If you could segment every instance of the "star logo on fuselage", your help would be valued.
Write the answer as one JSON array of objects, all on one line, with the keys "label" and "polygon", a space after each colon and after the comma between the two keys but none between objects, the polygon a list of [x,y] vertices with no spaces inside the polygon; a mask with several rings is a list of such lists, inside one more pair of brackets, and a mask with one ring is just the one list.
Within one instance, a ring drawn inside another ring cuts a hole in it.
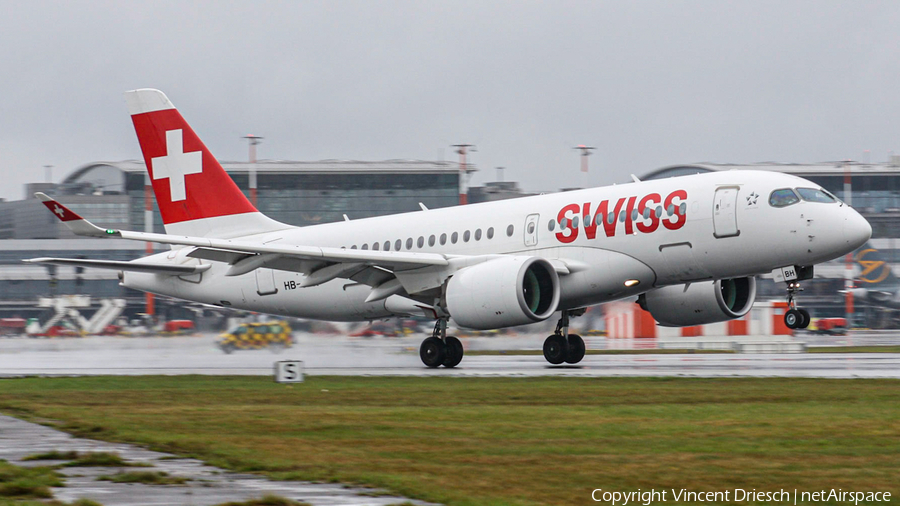
[{"label": "star logo on fuselage", "polygon": [[753,192],[746,197],[748,207],[749,206],[753,206],[757,204],[757,200],[759,196],[756,192]]}]

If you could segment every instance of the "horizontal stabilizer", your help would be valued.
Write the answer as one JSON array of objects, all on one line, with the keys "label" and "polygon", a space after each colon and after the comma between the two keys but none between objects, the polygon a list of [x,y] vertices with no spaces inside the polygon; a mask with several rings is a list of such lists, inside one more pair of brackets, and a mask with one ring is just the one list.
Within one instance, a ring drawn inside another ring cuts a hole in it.
[{"label": "horizontal stabilizer", "polygon": [[29,263],[36,263],[80,267],[84,267],[136,272],[176,275],[185,275],[201,273],[211,268],[210,264],[192,266],[159,264],[134,261],[121,261],[78,259],[60,258],[42,257],[40,258],[26,259],[22,262]]}]

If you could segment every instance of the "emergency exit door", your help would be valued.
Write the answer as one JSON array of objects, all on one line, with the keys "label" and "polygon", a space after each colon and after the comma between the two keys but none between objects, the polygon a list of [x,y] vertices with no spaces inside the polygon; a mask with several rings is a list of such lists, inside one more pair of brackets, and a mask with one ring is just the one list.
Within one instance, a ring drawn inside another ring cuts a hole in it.
[{"label": "emergency exit door", "polygon": [[735,236],[739,235],[739,231],[736,216],[738,189],[737,187],[726,187],[716,189],[714,201],[714,237],[721,238]]},{"label": "emergency exit door", "polygon": [[260,295],[269,295],[277,293],[277,289],[274,278],[274,273],[273,269],[263,268],[256,269],[257,293]]}]

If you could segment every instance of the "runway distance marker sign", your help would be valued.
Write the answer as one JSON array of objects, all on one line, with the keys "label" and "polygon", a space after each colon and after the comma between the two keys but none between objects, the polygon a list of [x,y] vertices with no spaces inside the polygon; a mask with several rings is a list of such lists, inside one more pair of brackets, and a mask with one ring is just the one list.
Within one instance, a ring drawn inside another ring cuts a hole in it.
[{"label": "runway distance marker sign", "polygon": [[298,383],[304,381],[303,366],[303,361],[280,361],[275,363],[274,367],[275,373],[275,381],[278,383]]}]

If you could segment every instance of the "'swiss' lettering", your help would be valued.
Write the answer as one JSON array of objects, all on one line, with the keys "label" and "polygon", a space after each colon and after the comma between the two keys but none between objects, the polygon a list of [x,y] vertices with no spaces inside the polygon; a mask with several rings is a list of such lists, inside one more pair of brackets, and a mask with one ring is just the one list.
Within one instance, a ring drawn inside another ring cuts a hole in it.
[{"label": "'swiss' lettering", "polygon": [[[659,193],[651,193],[640,198],[636,196],[619,198],[611,207],[610,200],[603,200],[597,205],[595,215],[591,215],[592,204],[588,201],[582,205],[574,203],[562,207],[557,216],[557,221],[560,225],[560,230],[556,235],[557,240],[563,243],[570,243],[576,240],[581,227],[587,239],[595,239],[598,225],[602,225],[602,230],[608,238],[616,235],[619,222],[623,223],[625,235],[635,234],[635,229],[642,233],[653,233],[662,225],[669,230],[678,230],[686,223],[686,210],[687,192],[683,190],[674,190],[663,199]],[[574,219],[580,215],[583,227],[574,226]]]}]

